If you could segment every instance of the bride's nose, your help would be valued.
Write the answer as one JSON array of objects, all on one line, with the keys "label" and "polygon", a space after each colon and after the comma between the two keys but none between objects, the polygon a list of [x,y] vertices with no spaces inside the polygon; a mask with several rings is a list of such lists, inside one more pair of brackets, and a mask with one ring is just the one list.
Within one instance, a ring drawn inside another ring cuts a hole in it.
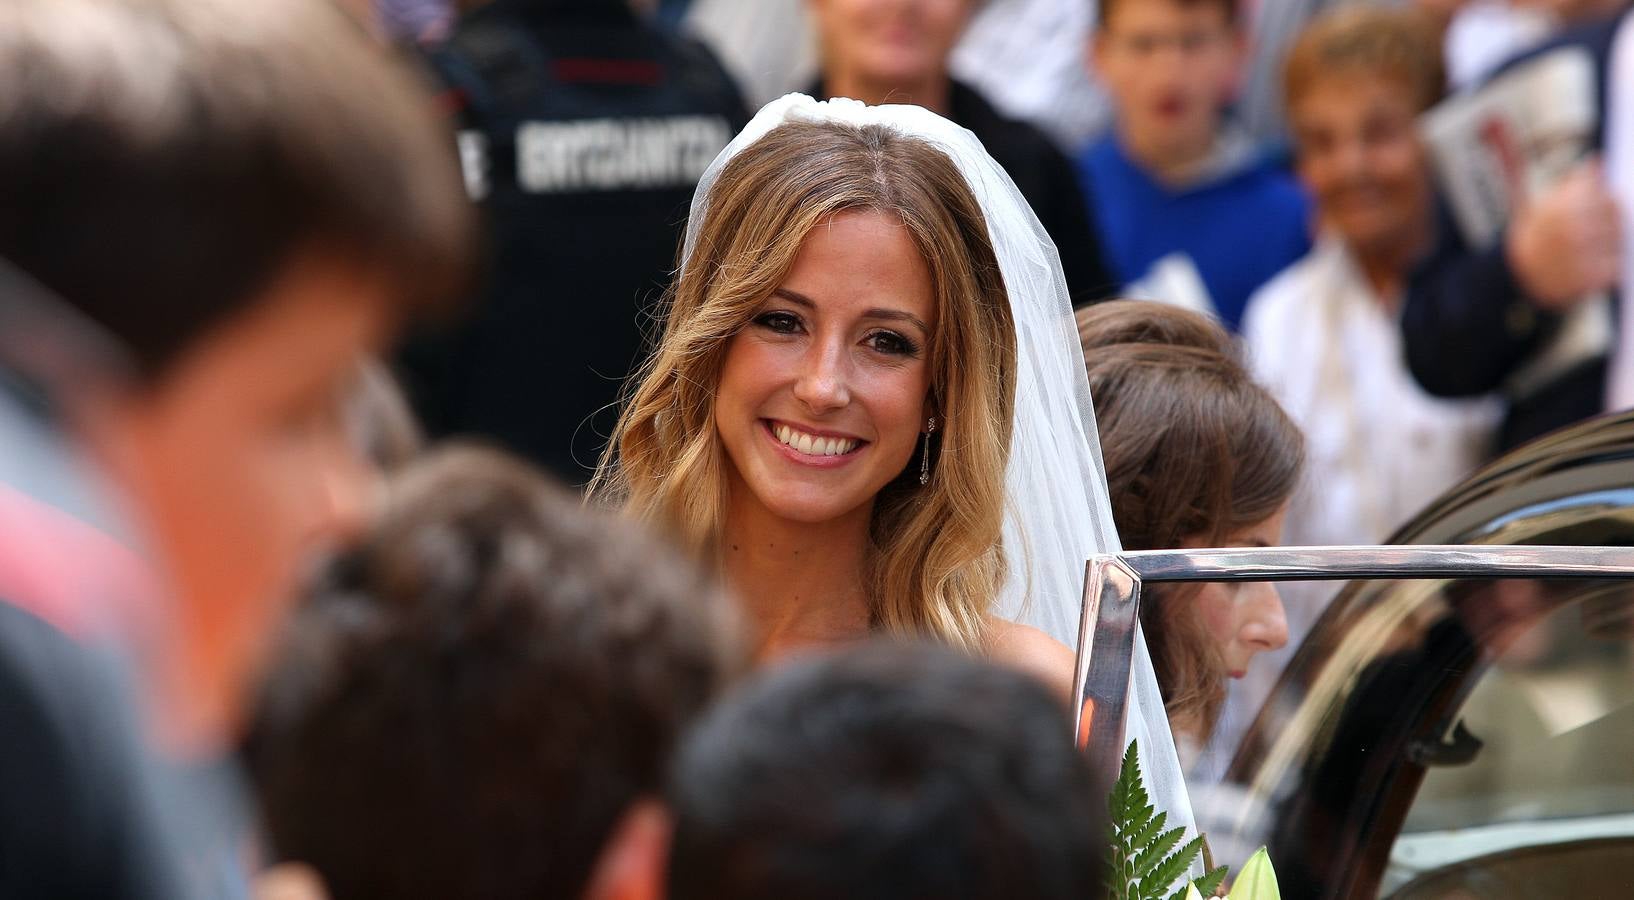
[{"label": "bride's nose", "polygon": [[800,361],[800,369],[794,388],[794,396],[813,413],[820,413],[842,408],[849,403],[848,362],[844,347],[835,342],[813,342]]}]

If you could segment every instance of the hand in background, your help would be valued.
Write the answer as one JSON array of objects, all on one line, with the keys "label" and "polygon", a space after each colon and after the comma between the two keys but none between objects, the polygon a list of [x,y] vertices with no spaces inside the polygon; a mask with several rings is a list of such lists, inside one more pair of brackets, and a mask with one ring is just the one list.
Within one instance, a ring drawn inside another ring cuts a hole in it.
[{"label": "hand in background", "polygon": [[1568,310],[1586,297],[1615,286],[1621,271],[1621,227],[1618,209],[1598,160],[1588,160],[1571,171],[1565,178],[1520,208],[1507,234],[1506,247],[1507,258],[1522,288],[1539,308],[1557,312]]}]

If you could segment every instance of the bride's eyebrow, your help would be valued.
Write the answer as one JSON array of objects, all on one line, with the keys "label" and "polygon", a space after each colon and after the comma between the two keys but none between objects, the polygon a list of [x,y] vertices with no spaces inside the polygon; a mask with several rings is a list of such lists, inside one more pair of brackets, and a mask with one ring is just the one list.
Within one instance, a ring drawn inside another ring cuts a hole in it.
[{"label": "bride's eyebrow", "polygon": [[[924,321],[912,314],[904,311],[876,307],[866,310],[863,314],[863,318],[897,322],[905,322],[916,327],[924,334],[929,334],[930,330]],[[817,304],[808,296],[784,287],[777,287],[772,294],[804,308],[815,310]]]},{"label": "bride's eyebrow", "polygon": [[864,312],[863,318],[905,322],[914,326],[925,334],[929,334],[930,330],[924,321],[918,317],[904,311],[879,308],[872,308]]},{"label": "bride's eyebrow", "polygon": [[801,293],[782,287],[778,287],[772,292],[774,296],[778,296],[795,304],[810,309],[815,309],[816,305],[812,299]]}]

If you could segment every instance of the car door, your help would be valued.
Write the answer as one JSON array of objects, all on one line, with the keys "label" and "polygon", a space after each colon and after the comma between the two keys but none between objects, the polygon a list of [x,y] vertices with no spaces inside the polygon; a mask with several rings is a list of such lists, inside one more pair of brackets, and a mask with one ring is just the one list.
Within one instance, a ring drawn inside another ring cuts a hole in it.
[{"label": "car door", "polygon": [[1597,422],[1523,449],[1442,498],[1398,537],[1404,541],[1433,541],[1443,546],[1196,551],[1131,554],[1091,561],[1078,677],[1084,704],[1080,738],[1104,764],[1122,745],[1122,692],[1128,685],[1127,656],[1142,584],[1182,581],[1341,580],[1337,596],[1313,591],[1325,608],[1308,611],[1315,623],[1238,741],[1210,750],[1222,759],[1187,786],[1217,862],[1240,862],[1258,844],[1268,844],[1287,897],[1485,897],[1495,884],[1525,885],[1525,896],[1601,896],[1634,861],[1624,856],[1634,839],[1634,682],[1627,622],[1634,557],[1634,416]]}]

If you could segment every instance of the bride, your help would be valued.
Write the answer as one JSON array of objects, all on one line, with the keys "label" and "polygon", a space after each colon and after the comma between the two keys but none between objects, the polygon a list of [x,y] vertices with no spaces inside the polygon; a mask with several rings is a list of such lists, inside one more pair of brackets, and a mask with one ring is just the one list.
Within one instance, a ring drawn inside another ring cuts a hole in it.
[{"label": "bride", "polygon": [[[1010,180],[968,132],[923,109],[790,96],[765,107],[706,172],[693,204],[680,273],[665,311],[657,350],[635,380],[593,490],[713,560],[748,610],[762,660],[880,633],[931,638],[1036,674],[1070,697],[1086,559],[1117,549],[1081,350],[1056,250]],[[1142,642],[1138,642],[1129,731],[1143,736],[1141,757],[1171,819],[1190,819],[1171,739]]]}]

